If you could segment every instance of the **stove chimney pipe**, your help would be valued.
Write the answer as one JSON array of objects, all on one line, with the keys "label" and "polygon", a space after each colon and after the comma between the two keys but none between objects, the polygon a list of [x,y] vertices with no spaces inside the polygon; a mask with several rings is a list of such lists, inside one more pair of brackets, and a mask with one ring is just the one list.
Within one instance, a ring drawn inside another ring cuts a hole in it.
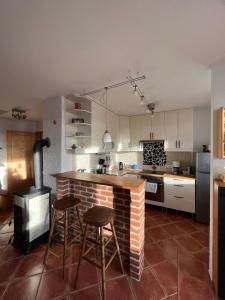
[{"label": "stove chimney pipe", "polygon": [[36,189],[41,189],[43,186],[43,173],[42,169],[43,163],[43,150],[42,148],[46,146],[46,147],[50,147],[50,141],[49,137],[44,139],[39,140],[34,144],[33,148],[34,156],[34,169],[35,181],[35,185]]}]

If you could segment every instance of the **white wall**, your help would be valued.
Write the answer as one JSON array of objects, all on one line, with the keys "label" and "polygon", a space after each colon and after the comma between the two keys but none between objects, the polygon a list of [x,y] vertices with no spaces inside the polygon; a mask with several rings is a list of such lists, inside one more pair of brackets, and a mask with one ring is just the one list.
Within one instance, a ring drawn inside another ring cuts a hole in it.
[{"label": "white wall", "polygon": [[51,146],[45,149],[43,153],[44,163],[44,184],[51,187],[55,193],[56,183],[55,178],[51,176],[51,174],[63,172],[72,170],[72,154],[65,151],[65,140],[64,114],[64,97],[56,97],[47,99],[43,103],[43,137],[49,137],[51,142]]},{"label": "white wall", "polygon": [[202,145],[206,145],[211,144],[211,110],[210,106],[206,106],[208,107],[195,107],[194,110],[194,151],[197,152],[202,152]]},{"label": "white wall", "polygon": [[4,167],[0,167],[0,182],[2,186],[2,189],[7,189],[7,141],[6,134],[7,130],[9,130],[31,132],[41,131],[42,129],[42,123],[40,122],[25,120],[16,120],[12,119],[0,118],[0,147],[2,148],[0,151],[0,162],[1,162],[6,166]]},{"label": "white wall", "polygon": [[[225,160],[217,159],[217,112],[220,107],[225,107],[225,60],[223,60],[212,66],[212,88],[211,111],[211,129],[212,127],[211,135],[211,139],[213,142],[211,157],[211,200],[210,215],[212,221],[213,212],[213,182],[214,178],[216,178],[220,175],[225,173]],[[210,275],[212,275],[212,247],[213,237],[212,222],[210,224]]]}]

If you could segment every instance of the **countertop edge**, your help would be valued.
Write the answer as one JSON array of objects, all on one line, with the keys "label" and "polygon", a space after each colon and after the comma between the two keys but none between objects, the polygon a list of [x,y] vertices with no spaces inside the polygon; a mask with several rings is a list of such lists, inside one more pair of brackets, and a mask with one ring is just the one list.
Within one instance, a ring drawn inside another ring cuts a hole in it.
[{"label": "countertop edge", "polygon": [[[95,184],[110,186],[112,186],[116,188],[119,188],[131,190],[139,190],[142,186],[143,184],[143,190],[145,181],[144,179],[137,179],[126,177],[120,176],[122,177],[111,175],[98,174],[86,173],[81,173],[73,171],[72,172],[68,172],[52,174],[50,175],[58,179],[65,179],[73,181],[80,181],[87,182]],[[119,183],[113,181],[117,181],[119,180],[124,182]],[[92,178],[95,176],[97,178]],[[85,175],[87,176],[85,179]],[[107,176],[106,178],[104,177]]]},{"label": "countertop edge", "polygon": [[160,177],[167,178],[178,178],[190,180],[196,180],[196,179],[195,175],[187,175],[189,176],[180,174],[176,175],[171,173],[164,172],[166,173],[162,175],[156,174],[152,173],[154,174],[143,173],[143,171],[141,170],[136,171],[134,170],[127,170],[127,174],[132,174],[143,175],[147,177],[150,176]]}]

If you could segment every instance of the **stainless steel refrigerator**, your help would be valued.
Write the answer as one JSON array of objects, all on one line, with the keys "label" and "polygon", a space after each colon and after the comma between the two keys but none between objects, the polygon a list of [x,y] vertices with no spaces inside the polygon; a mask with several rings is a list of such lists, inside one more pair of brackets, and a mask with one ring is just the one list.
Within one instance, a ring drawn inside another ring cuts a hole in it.
[{"label": "stainless steel refrigerator", "polygon": [[196,153],[196,221],[207,224],[209,224],[210,212],[210,153]]}]

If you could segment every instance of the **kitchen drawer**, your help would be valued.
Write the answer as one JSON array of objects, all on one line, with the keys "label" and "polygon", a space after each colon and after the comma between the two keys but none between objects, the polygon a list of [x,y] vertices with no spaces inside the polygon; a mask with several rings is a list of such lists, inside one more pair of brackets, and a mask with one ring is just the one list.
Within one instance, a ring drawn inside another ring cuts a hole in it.
[{"label": "kitchen drawer", "polygon": [[183,196],[188,197],[192,197],[195,192],[195,180],[185,180],[181,179],[165,178],[164,181],[165,193],[172,195]]},{"label": "kitchen drawer", "polygon": [[166,194],[165,197],[165,207],[182,211],[193,213],[195,213],[195,200],[194,195],[191,197],[182,196]]}]

